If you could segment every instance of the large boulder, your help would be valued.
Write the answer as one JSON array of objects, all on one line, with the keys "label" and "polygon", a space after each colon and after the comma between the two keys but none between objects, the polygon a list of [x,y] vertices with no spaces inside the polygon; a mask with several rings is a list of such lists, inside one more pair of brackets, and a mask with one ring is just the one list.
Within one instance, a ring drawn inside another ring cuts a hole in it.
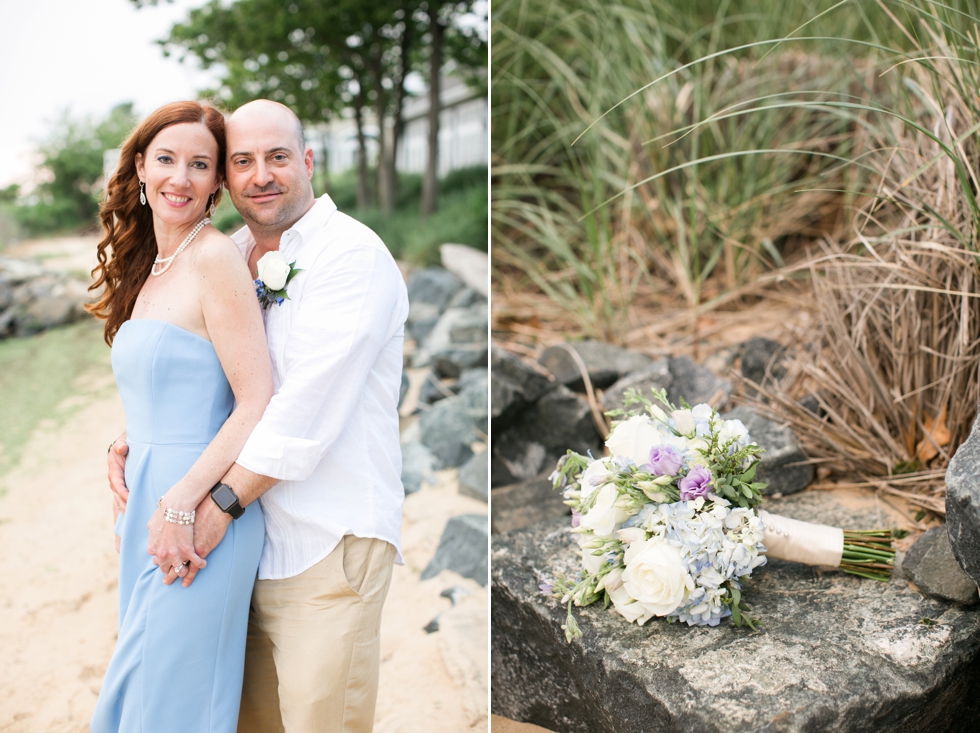
[{"label": "large boulder", "polygon": [[546,394],[522,414],[520,421],[493,441],[491,476],[493,486],[515,483],[533,478],[549,467],[569,449],[584,454],[591,450],[596,452],[601,444],[588,402],[561,385]]},{"label": "large boulder", "polygon": [[779,425],[744,406],[740,406],[720,416],[724,419],[738,419],[745,425],[752,440],[764,449],[757,472],[757,480],[768,484],[764,493],[788,495],[802,490],[812,483],[815,476],[815,470],[812,464],[807,463],[807,457],[800,447],[793,433],[788,427]]},{"label": "large boulder", "polygon": [[401,478],[406,496],[421,489],[421,485],[423,481],[431,483],[435,481],[434,470],[437,460],[429,448],[420,442],[412,441],[401,445],[402,456],[402,465]]},{"label": "large boulder", "polygon": [[973,425],[967,440],[957,448],[946,472],[946,527],[952,551],[962,568],[975,582],[980,583],[980,418]]},{"label": "large boulder", "polygon": [[[626,391],[630,389],[635,389],[649,399],[651,398],[651,390],[669,389],[672,379],[669,367],[669,361],[665,358],[661,358],[652,362],[645,368],[622,377],[606,389],[602,398],[602,404],[605,411],[622,409],[626,406],[623,398]],[[633,404],[629,409],[637,409],[639,405]]]},{"label": "large boulder", "polygon": [[7,257],[0,257],[0,338],[7,336],[27,336],[88,317],[84,307],[89,298],[86,284],[61,273],[50,272],[38,263]]},{"label": "large boulder", "polygon": [[555,382],[533,367],[527,364],[494,344],[491,349],[490,360],[490,413],[493,435],[497,434],[512,423],[515,418],[547,392],[555,387]]},{"label": "large boulder", "polygon": [[488,363],[488,309],[485,301],[466,308],[449,308],[441,316],[412,358],[413,367],[431,366],[440,377],[457,378],[465,370],[477,367],[486,368]]},{"label": "large boulder", "polygon": [[905,556],[902,566],[903,574],[924,593],[934,597],[967,605],[973,605],[980,601],[977,583],[964,572],[952,553],[945,525],[928,530],[916,540]]},{"label": "large boulder", "polygon": [[669,359],[670,384],[667,389],[670,402],[680,406],[682,398],[691,405],[710,402],[716,409],[721,410],[728,404],[732,390],[732,381],[717,377],[712,371],[686,357],[673,357]]},{"label": "large boulder", "polygon": [[583,392],[585,388],[581,370],[569,350],[573,349],[579,356],[583,362],[593,387],[602,388],[609,386],[622,376],[645,368],[653,361],[649,356],[633,351],[626,350],[607,343],[595,341],[582,341],[548,347],[539,358],[538,362],[554,375],[556,381],[569,387],[574,391]]},{"label": "large boulder", "polygon": [[455,275],[469,287],[486,297],[489,293],[489,258],[487,252],[479,250],[469,246],[457,244],[444,244],[439,247],[442,264],[447,270]]},{"label": "large boulder", "polygon": [[[847,733],[965,732],[974,730],[980,707],[980,611],[921,596],[898,576],[885,585],[845,574],[777,561],[756,570],[743,595],[764,625],[759,632],[736,628],[726,621],[715,628],[668,624],[656,618],[640,628],[600,604],[574,611],[584,636],[569,645],[564,637],[565,607],[541,595],[538,588],[557,571],[575,575],[580,565],[579,550],[565,518],[492,538],[491,646],[492,712],[561,733],[740,733],[749,731]],[[876,513],[847,508],[822,491],[769,502],[768,510],[794,518],[853,528],[878,526]]]},{"label": "large boulder", "polygon": [[421,579],[426,580],[435,576],[444,569],[448,569],[475,580],[482,586],[486,586],[488,577],[487,539],[488,533],[487,515],[476,514],[466,514],[450,518],[442,534],[436,553],[421,574]]},{"label": "large boulder", "polygon": [[428,268],[416,272],[410,277],[407,286],[409,302],[409,312],[406,324],[406,333],[419,343],[429,334],[454,297],[463,286],[462,282],[446,270],[439,268]]},{"label": "large boulder", "polygon": [[516,484],[493,489],[491,509],[491,533],[502,533],[524,528],[536,523],[566,516],[572,512],[565,503],[562,493],[554,489],[553,482],[548,478],[551,473],[547,471],[532,479]]}]

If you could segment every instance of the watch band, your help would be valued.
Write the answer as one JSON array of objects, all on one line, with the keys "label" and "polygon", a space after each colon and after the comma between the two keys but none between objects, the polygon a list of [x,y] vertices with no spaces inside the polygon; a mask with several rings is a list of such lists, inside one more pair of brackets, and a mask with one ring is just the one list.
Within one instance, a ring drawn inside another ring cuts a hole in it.
[{"label": "watch band", "polygon": [[245,508],[241,506],[239,499],[232,488],[226,484],[219,482],[210,490],[210,496],[217,506],[224,512],[230,515],[233,519],[237,519],[244,514]]}]

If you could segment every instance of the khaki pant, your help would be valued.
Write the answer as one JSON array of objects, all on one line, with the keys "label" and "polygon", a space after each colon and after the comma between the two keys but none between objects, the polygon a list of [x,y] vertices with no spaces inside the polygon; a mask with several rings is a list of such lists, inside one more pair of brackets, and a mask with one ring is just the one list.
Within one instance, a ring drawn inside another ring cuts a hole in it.
[{"label": "khaki pant", "polygon": [[373,727],[379,672],[381,611],[390,582],[395,548],[383,540],[345,536],[334,551],[319,563],[295,577],[279,580],[258,580],[255,585],[250,610],[243,691],[238,733],[370,733]]}]

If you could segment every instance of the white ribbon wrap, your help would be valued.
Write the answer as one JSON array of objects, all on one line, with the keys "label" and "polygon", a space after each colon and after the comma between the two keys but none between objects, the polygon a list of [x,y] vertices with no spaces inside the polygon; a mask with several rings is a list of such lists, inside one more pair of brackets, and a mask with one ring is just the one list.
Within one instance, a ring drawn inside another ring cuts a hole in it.
[{"label": "white ribbon wrap", "polygon": [[813,566],[840,567],[844,541],[843,529],[799,521],[761,511],[760,516],[765,526],[764,542],[767,549],[766,555],[771,558],[785,560]]}]

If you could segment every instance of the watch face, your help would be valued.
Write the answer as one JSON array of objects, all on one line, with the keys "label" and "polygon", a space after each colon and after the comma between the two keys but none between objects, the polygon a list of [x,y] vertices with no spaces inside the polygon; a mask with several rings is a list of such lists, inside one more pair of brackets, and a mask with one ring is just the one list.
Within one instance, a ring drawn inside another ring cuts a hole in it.
[{"label": "watch face", "polygon": [[237,502],[237,498],[231,489],[231,488],[226,485],[222,484],[214,491],[213,496],[214,500],[223,511],[227,511],[231,506]]}]

